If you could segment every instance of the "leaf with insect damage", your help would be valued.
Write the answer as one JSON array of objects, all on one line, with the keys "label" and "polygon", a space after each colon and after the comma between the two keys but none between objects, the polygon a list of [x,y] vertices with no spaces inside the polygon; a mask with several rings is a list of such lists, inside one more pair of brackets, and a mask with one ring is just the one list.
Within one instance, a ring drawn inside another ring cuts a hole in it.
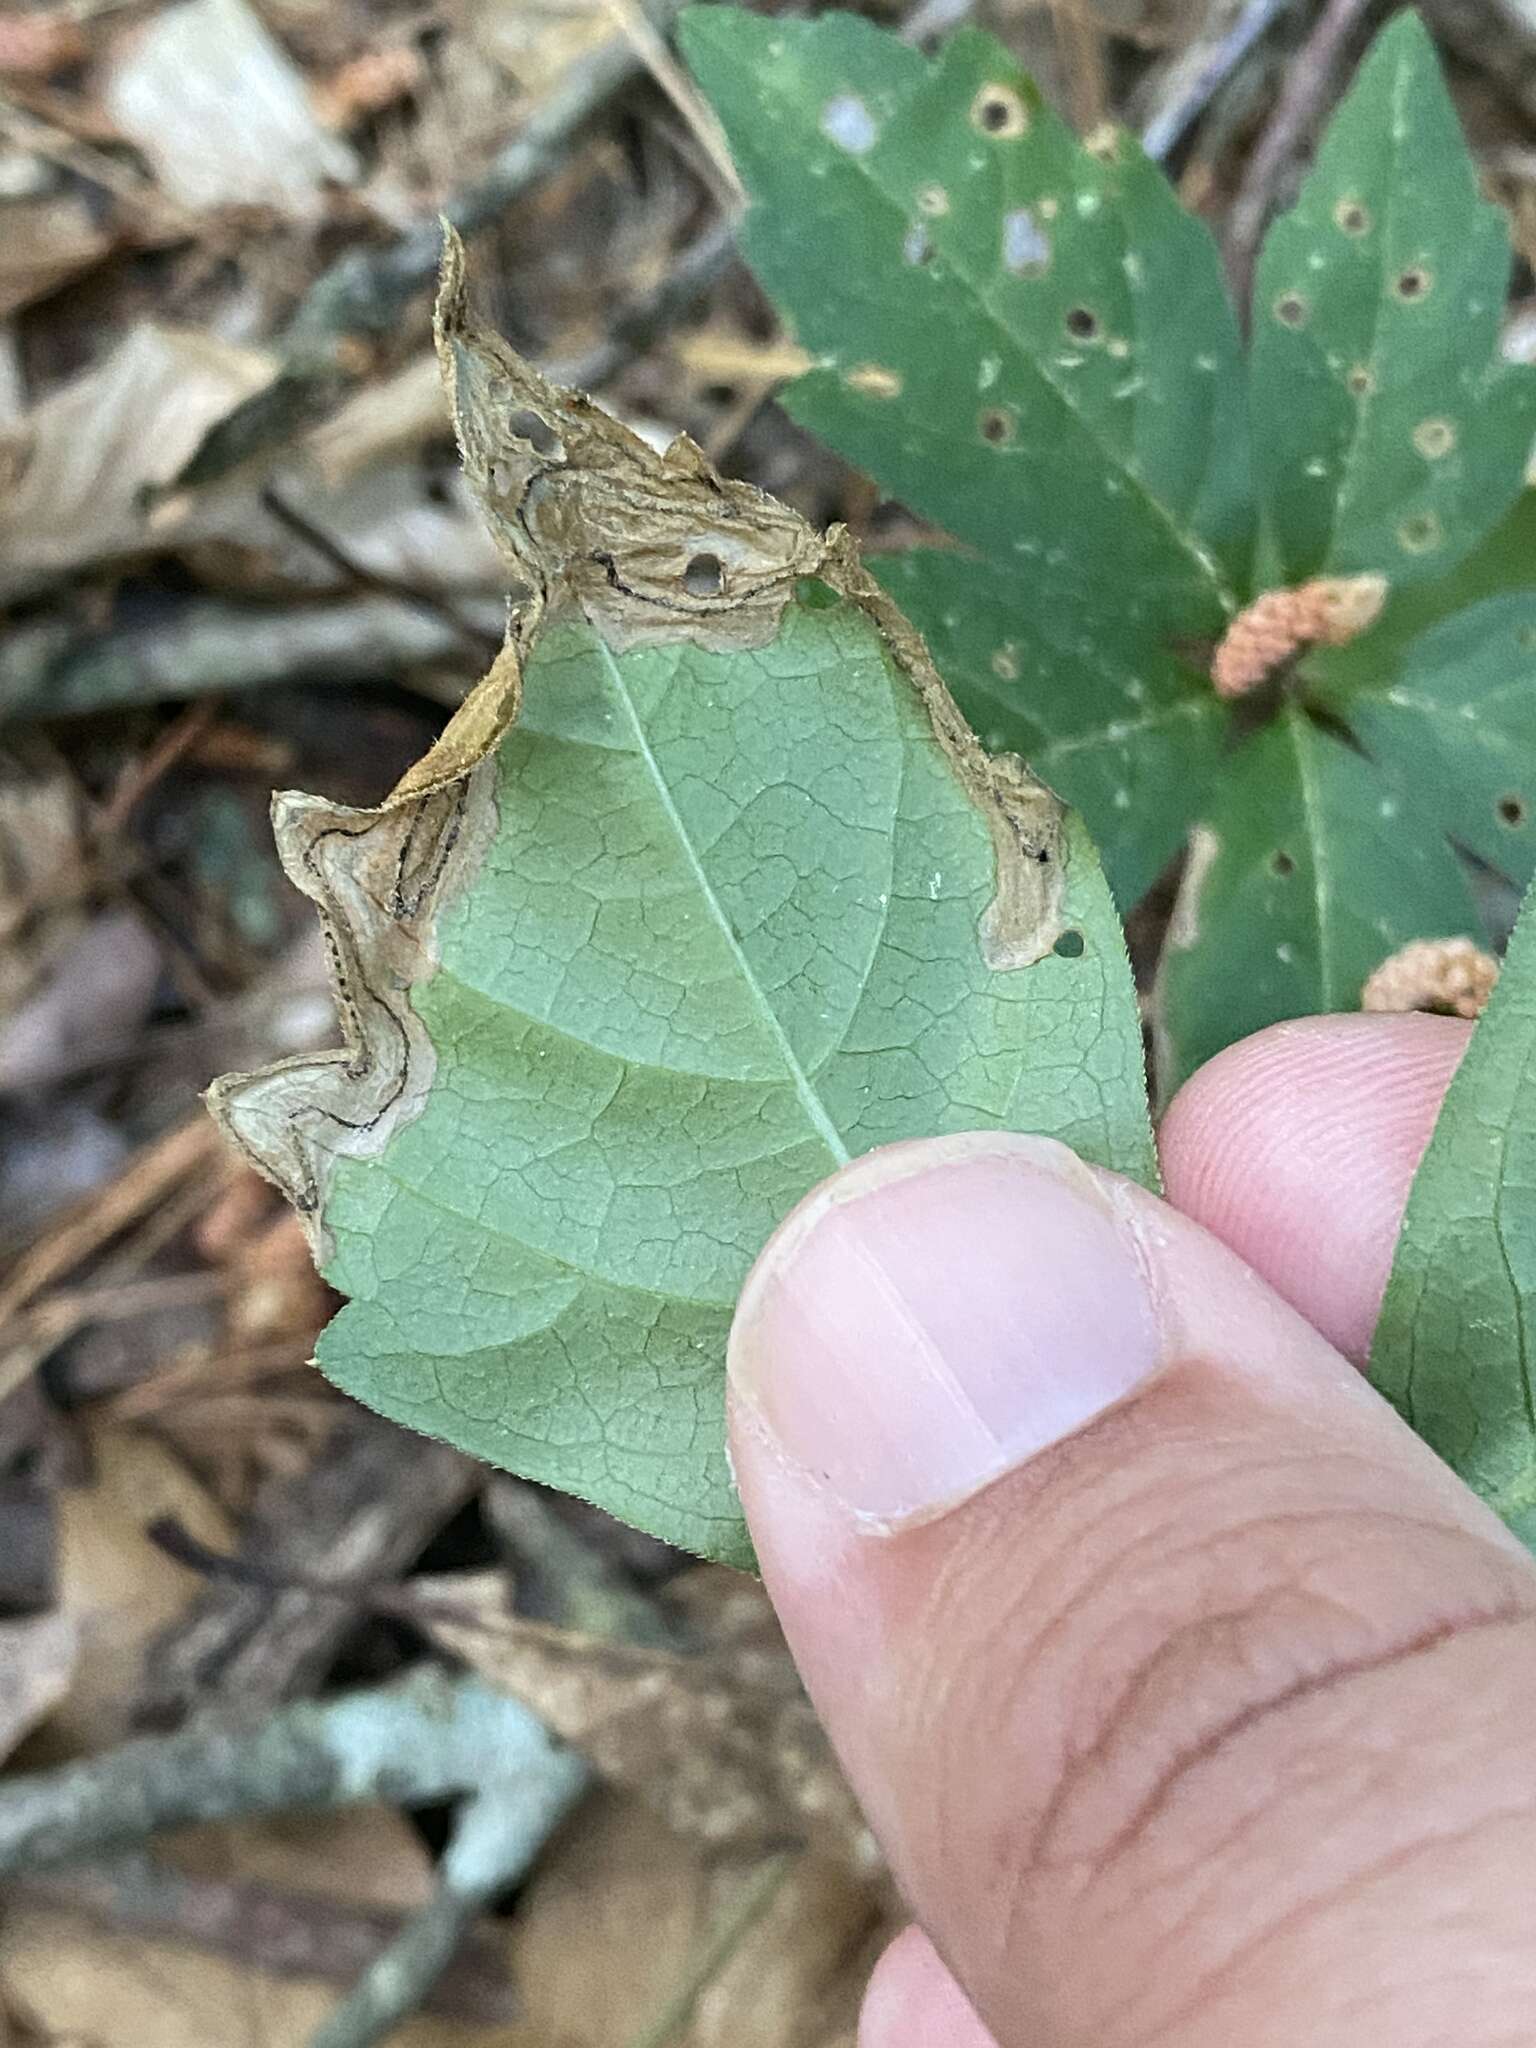
[{"label": "leaf with insect damage", "polygon": [[723,1355],[735,1293],[771,1228],[809,1187],[851,1155],[895,1139],[990,1125],[1044,1131],[1143,1179],[1152,1173],[1136,1009],[1118,923],[1083,829],[1016,760],[983,753],[917,639],[839,533],[825,539],[751,487],[717,478],[691,443],[658,456],[584,397],[551,387],[470,317],[458,247],[449,241],[437,327],[468,477],[525,596],[500,659],[433,750],[377,812],[281,798],[276,823],[288,870],[321,909],[334,948],[347,1046],[217,1085],[215,1113],[307,1215],[325,1274],[349,1301],[320,1342],[319,1363],[340,1386],[386,1414],[519,1473],[577,1492],[669,1540],[738,1563],[750,1555],[724,1456]]}]

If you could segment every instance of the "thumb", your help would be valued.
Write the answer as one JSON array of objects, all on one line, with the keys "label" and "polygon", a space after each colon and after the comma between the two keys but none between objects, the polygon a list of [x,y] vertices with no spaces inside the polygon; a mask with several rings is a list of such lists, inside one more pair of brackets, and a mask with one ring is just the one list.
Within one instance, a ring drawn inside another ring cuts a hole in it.
[{"label": "thumb", "polygon": [[1050,1142],[989,1134],[898,1147],[861,1160],[803,1202],[759,1261],[738,1310],[731,1355],[734,1457],[765,1575],[812,1693],[916,1914],[1001,2048],[1268,2048],[1268,2044],[1493,2044],[1528,2038],[1536,1965],[1529,1901],[1536,1874],[1536,1573],[1511,1538],[1334,1351],[1217,1241],[1168,1207]]}]

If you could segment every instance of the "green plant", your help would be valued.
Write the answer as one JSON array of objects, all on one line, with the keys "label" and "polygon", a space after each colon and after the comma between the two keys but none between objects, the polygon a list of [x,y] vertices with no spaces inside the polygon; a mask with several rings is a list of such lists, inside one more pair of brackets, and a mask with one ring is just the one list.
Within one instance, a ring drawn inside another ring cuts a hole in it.
[{"label": "green plant", "polygon": [[[1355,1006],[1367,975],[1407,940],[1482,929],[1460,850],[1523,886],[1536,863],[1536,555],[1524,506],[1497,532],[1520,492],[1536,414],[1536,373],[1496,359],[1510,254],[1503,214],[1483,201],[1426,32],[1406,13],[1383,31],[1328,132],[1295,208],[1269,231],[1253,292],[1253,343],[1245,359],[1211,239],[1129,137],[1107,131],[1078,144],[995,41],[957,34],[935,63],[851,15],[800,22],[705,6],[683,17],[683,49],[725,128],[751,203],[742,234],[747,257],[813,362],[782,396],[789,412],[947,536],[945,543],[872,560],[988,745],[1014,749],[1086,816],[1121,906],[1130,907],[1192,834],[1192,851],[1157,993],[1164,1088],[1232,1039],[1283,1016]],[[1251,602],[1321,578],[1349,579],[1357,638],[1337,648],[1272,629],[1234,702],[1212,687],[1212,657],[1254,625]]]},{"label": "green plant", "polygon": [[1136,1004],[1115,910],[1082,826],[1018,765],[982,752],[913,634],[843,538],[824,539],[756,490],[719,481],[686,442],[662,459],[587,400],[548,385],[467,314],[460,254],[449,246],[438,335],[469,481],[528,598],[493,669],[430,754],[377,812],[281,798],[274,817],[285,866],[327,920],[349,1039],[346,1049],[218,1083],[214,1111],[308,1219],[321,1267],[349,1302],[322,1337],[318,1363],[344,1388],[383,1412],[512,1470],[579,1492],[672,1542],[739,1563],[751,1554],[726,1465],[722,1400],[725,1338],[736,1294],[760,1245],[797,1198],[851,1154],[900,1138],[994,1124],[1048,1132],[1143,1180],[1154,1176]]},{"label": "green plant", "polygon": [[[460,248],[449,237],[437,331],[468,480],[525,596],[497,661],[429,754],[376,811],[288,795],[274,810],[284,864],[327,923],[347,1045],[216,1084],[214,1113],[305,1216],[320,1264],[349,1302],[322,1337],[319,1364],[358,1399],[511,1470],[573,1490],[675,1543],[740,1564],[751,1555],[723,1450],[723,1354],[734,1299],[755,1252],[798,1197],[849,1155],[895,1139],[991,1125],[1056,1134],[1089,1158],[1154,1184],[1137,1006],[1110,891],[1080,821],[1010,753],[982,749],[919,638],[840,532],[823,538],[756,490],[720,479],[686,441],[659,457],[585,398],[549,385],[469,316]],[[1454,363],[1438,293],[1489,356],[1505,245],[1467,180],[1395,225],[1403,123],[1466,171],[1420,29],[1389,28],[1260,271],[1272,312],[1311,279],[1304,319],[1287,306],[1249,366],[1261,491],[1249,488],[1243,366],[1204,235],[1127,143],[1078,150],[985,39],[961,38],[936,71],[858,22],[768,23],[712,10],[693,16],[689,47],[705,75],[761,44],[753,89],[803,122],[812,72],[825,148],[800,170],[863,195],[888,133],[917,210],[861,216],[870,241],[905,220],[898,277],[875,270],[845,347],[804,378],[789,402],[946,523],[957,542],[885,563],[972,701],[1107,821],[1122,891],[1145,884],[1193,811],[1205,816],[1160,992],[1182,1060],[1288,1005],[1275,960],[1326,994],[1408,937],[1473,921],[1452,838],[1516,875],[1527,836],[1531,515],[1518,493],[1533,379]],[[1536,1295],[1536,932],[1528,910],[1416,1184],[1372,1362],[1378,1385],[1526,1539],[1536,1539],[1536,1438],[1528,1363]],[[1228,711],[1189,652],[1193,635],[1230,688],[1281,642],[1350,631]],[[1040,297],[1033,339],[975,288],[982,249]],[[1077,403],[1041,359],[1076,308],[1092,312]],[[1034,447],[1045,489],[1020,493],[1000,455]],[[758,262],[794,266],[761,207]],[[994,350],[971,368],[983,318]]]}]

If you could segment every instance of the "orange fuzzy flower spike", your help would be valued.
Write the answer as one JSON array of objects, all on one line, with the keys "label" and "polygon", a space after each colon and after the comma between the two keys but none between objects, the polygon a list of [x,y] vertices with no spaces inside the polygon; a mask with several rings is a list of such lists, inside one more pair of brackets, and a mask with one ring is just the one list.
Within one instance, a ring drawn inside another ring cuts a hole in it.
[{"label": "orange fuzzy flower spike", "polygon": [[1211,675],[1218,695],[1231,700],[1246,694],[1268,679],[1286,660],[1312,644],[1342,645],[1354,639],[1379,617],[1387,592],[1386,578],[1375,574],[1344,577],[1318,577],[1291,588],[1276,589],[1262,594],[1231,621],[1213,657]]}]

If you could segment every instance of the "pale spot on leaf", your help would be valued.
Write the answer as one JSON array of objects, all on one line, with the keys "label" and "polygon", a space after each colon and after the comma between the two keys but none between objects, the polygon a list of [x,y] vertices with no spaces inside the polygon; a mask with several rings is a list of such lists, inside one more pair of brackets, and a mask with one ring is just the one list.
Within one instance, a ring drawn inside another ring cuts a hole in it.
[{"label": "pale spot on leaf", "polygon": [[1051,255],[1050,237],[1040,228],[1032,211],[1022,207],[1005,215],[1003,225],[1003,257],[1006,268],[1018,275],[1039,275],[1049,266]]},{"label": "pale spot on leaf", "polygon": [[873,148],[879,137],[878,125],[865,102],[854,94],[834,96],[823,108],[820,121],[821,132],[838,147],[854,155],[863,155]]}]

